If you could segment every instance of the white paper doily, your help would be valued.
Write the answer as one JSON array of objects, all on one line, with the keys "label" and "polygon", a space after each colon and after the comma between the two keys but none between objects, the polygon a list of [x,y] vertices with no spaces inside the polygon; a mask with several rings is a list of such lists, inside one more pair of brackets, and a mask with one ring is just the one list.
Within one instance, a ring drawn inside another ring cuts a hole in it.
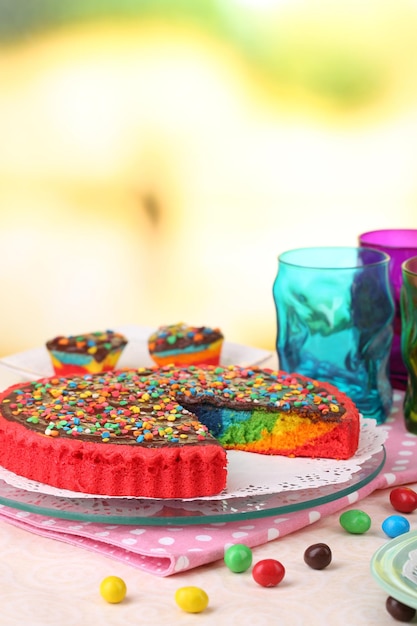
[{"label": "white paper doily", "polygon": [[[205,498],[198,498],[198,500],[219,500],[249,496],[275,494],[284,491],[298,491],[302,489],[312,489],[326,485],[344,483],[350,480],[353,474],[359,471],[362,463],[380,451],[387,436],[387,431],[377,428],[375,420],[361,418],[359,446],[355,455],[349,460],[298,458],[265,455],[238,451],[228,451],[228,472],[227,489],[218,495]],[[60,489],[22,477],[0,467],[0,479],[17,488],[27,491],[67,498],[110,498],[111,496],[76,492]]]}]

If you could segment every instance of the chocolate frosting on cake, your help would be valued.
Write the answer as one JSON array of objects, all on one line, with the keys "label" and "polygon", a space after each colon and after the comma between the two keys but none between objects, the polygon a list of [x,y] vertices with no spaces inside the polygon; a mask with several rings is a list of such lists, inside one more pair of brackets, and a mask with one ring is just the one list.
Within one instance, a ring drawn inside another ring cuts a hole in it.
[{"label": "chocolate frosting on cake", "polygon": [[136,370],[123,370],[92,375],[49,378],[19,386],[3,399],[1,409],[3,416],[8,420],[24,423],[27,427],[48,437],[67,437],[102,443],[118,443],[156,447],[194,442],[200,444],[212,440],[207,428],[199,422],[191,411],[198,404],[227,407],[235,411],[265,410],[286,413],[296,410],[298,415],[334,422],[339,421],[345,412],[343,404],[318,383],[287,374],[254,368],[226,367],[200,367],[178,368],[167,366],[162,368],[143,368]]}]

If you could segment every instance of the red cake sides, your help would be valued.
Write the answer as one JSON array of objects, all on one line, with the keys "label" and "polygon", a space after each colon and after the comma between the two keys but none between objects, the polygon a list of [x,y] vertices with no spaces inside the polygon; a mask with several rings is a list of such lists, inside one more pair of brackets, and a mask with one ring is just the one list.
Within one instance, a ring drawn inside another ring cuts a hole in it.
[{"label": "red cake sides", "polygon": [[62,489],[98,495],[164,498],[186,498],[218,494],[225,488],[227,458],[223,448],[194,415],[166,396],[154,402],[145,385],[139,381],[136,371],[125,373],[49,378],[23,385],[15,385],[0,395],[0,465],[21,476]]},{"label": "red cake sides", "polygon": [[296,375],[256,368],[210,366],[181,368],[167,366],[160,368],[143,368],[67,377],[55,377],[13,386],[0,395],[0,465],[22,476],[63,489],[101,495],[164,498],[191,498],[219,494],[226,487],[227,461],[225,449],[280,455],[347,459],[355,453],[359,438],[359,413],[351,400],[332,386]]}]

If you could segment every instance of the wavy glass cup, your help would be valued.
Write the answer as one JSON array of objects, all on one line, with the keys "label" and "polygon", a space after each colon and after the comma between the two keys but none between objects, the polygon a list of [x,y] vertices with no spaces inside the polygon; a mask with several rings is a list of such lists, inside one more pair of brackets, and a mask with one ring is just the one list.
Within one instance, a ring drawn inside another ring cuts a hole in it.
[{"label": "wavy glass cup", "polygon": [[417,256],[409,259],[402,264],[402,276],[403,280],[401,290],[400,304],[402,321],[401,346],[403,359],[407,372],[407,383],[404,400],[404,417],[407,430],[417,434]]},{"label": "wavy glass cup", "polygon": [[359,235],[359,245],[377,249],[390,255],[389,275],[394,297],[395,311],[393,328],[394,332],[390,356],[390,379],[393,387],[402,390],[406,388],[408,373],[402,357],[401,344],[401,325],[400,296],[402,281],[402,263],[417,254],[417,229],[382,229],[363,233]]},{"label": "wavy glass cup", "polygon": [[384,422],[392,406],[392,389],[389,378],[388,363],[393,333],[394,304],[388,276],[389,256],[374,249],[347,247],[316,247],[288,250],[278,257],[278,271],[273,287],[273,293],[277,317],[277,348],[280,369],[290,372],[297,372],[315,379],[330,382],[352,398],[363,415],[375,419],[379,425]]}]

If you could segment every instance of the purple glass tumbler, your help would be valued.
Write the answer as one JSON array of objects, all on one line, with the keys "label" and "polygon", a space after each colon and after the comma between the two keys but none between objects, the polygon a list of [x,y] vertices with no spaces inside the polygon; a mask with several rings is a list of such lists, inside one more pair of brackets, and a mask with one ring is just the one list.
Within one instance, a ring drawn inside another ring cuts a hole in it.
[{"label": "purple glass tumbler", "polygon": [[397,389],[406,390],[408,373],[403,360],[401,350],[401,324],[400,297],[402,282],[402,274],[401,267],[403,262],[417,254],[417,229],[382,229],[359,234],[359,246],[375,248],[390,255],[389,275],[395,304],[394,332],[390,355],[390,378],[392,386]]}]

